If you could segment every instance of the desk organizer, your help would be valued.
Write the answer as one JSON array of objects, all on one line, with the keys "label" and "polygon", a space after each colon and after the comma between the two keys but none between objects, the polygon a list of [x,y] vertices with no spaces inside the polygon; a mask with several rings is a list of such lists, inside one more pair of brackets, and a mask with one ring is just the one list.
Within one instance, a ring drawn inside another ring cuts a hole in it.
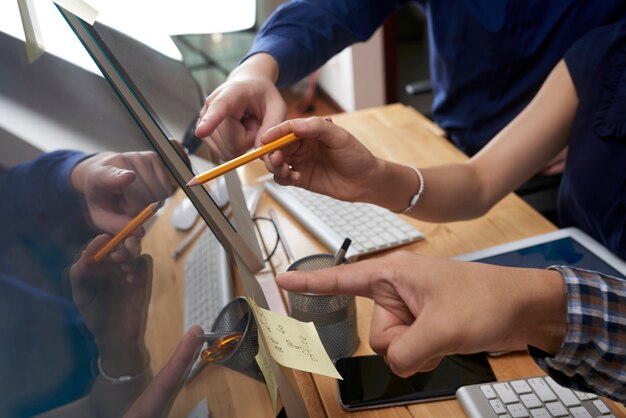
[{"label": "desk organizer", "polygon": [[[289,292],[288,297],[290,308],[290,316],[304,322],[313,322],[319,334],[321,340],[331,359],[335,360],[341,357],[348,357],[357,349],[359,342],[357,326],[356,307],[355,297],[343,295],[321,295],[306,293]],[[312,271],[331,267],[335,256],[331,254],[316,254],[298,260],[288,267],[288,271]],[[344,263],[349,262],[345,258]]]},{"label": "desk organizer", "polygon": [[237,371],[262,382],[265,381],[256,361],[255,357],[258,352],[258,335],[256,322],[250,306],[244,297],[237,297],[227,304],[218,315],[212,327],[212,332],[240,332],[244,334],[233,351],[227,357],[215,362],[236,371]]}]

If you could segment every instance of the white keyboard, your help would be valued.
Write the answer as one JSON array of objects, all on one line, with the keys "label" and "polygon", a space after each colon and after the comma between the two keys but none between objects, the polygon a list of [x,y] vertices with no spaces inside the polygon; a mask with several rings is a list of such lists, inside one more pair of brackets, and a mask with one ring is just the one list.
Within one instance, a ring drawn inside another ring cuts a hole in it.
[{"label": "white keyboard", "polygon": [[558,385],[551,377],[537,377],[484,384],[480,384],[461,387],[455,394],[469,418],[543,418],[562,417],[585,418],[616,418],[605,402],[596,395],[572,390]]},{"label": "white keyboard", "polygon": [[290,186],[280,186],[273,182],[266,182],[265,187],[268,193],[276,200],[307,229],[312,233],[330,250],[334,252],[340,247],[345,238],[350,238],[352,243],[347,254],[348,258],[354,257],[391,248],[412,242],[423,238],[423,234],[408,223],[392,212],[372,204],[345,202],[323,195],[311,192],[304,189]]},{"label": "white keyboard", "polygon": [[221,309],[233,298],[233,290],[231,272],[227,254],[208,226],[194,244],[185,261],[184,274],[185,283],[184,306],[184,329],[186,330],[194,324],[200,325],[206,331],[210,331],[212,325]]},{"label": "white keyboard", "polygon": [[[207,227],[194,244],[185,261],[184,274],[185,287],[184,292],[184,327],[185,331],[195,324],[200,325],[206,332],[210,331],[213,324],[221,310],[233,297],[233,288],[230,264],[225,251],[210,229]],[[201,366],[200,362],[196,361],[188,379],[194,376]]]}]

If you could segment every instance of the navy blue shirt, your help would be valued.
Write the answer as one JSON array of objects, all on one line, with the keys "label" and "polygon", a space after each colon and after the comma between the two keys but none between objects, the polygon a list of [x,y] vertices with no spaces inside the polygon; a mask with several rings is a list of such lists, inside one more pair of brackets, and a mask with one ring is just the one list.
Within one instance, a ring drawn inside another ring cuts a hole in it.
[{"label": "navy blue shirt", "polygon": [[72,300],[67,277],[64,273],[94,233],[85,220],[82,198],[71,186],[70,175],[75,165],[86,157],[85,153],[70,151],[55,151],[0,173],[0,218],[3,222],[0,237],[0,333],[2,340],[0,347],[0,417],[26,417],[41,413],[79,399],[88,393],[95,379],[91,368],[98,351],[95,344]]},{"label": "navy blue shirt", "polygon": [[[434,97],[433,118],[462,150],[471,155],[481,148],[528,104],[550,71],[574,42],[590,29],[616,21],[626,15],[626,2],[619,0],[444,0],[432,1],[420,0],[429,24],[430,63]],[[296,0],[281,6],[262,27],[249,54],[267,52],[276,58],[280,66],[279,87],[290,85],[310,73],[347,46],[367,39],[392,13],[411,0]]]},{"label": "navy blue shirt", "polygon": [[626,21],[594,30],[575,44],[564,58],[575,86],[579,100],[579,104],[573,125],[566,167],[562,180],[558,203],[559,217],[563,226],[575,225],[593,236],[622,258],[626,260]]}]

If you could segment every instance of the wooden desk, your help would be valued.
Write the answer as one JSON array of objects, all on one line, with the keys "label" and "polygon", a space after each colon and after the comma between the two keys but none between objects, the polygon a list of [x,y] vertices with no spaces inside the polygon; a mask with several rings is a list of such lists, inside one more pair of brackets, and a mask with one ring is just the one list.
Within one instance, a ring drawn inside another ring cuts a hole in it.
[{"label": "wooden desk", "polygon": [[[332,120],[350,131],[377,155],[398,162],[421,167],[443,163],[464,161],[466,157],[441,136],[441,129],[411,108],[400,105],[392,105],[337,115]],[[512,193],[501,201],[486,215],[476,220],[441,224],[426,223],[406,218],[425,234],[426,239],[403,248],[431,256],[449,257],[551,231],[557,228]],[[184,256],[174,263],[170,255],[172,250],[183,238],[185,234],[174,231],[168,223],[172,205],[168,206],[146,236],[144,247],[155,259],[155,275],[148,321],[147,340],[151,352],[153,369],[158,371],[168,358],[182,335],[183,302],[183,282],[182,273]],[[190,384],[184,387],[173,406],[171,417],[185,417],[199,400],[207,398],[213,417],[259,417],[272,415],[269,398],[263,384],[218,366],[209,366]],[[335,379],[299,372],[295,374],[311,417],[466,417],[456,400],[443,401],[375,410],[346,413],[339,408]],[[264,195],[256,214],[265,216],[270,207],[275,207],[296,258],[320,251],[328,251],[270,198]],[[489,360],[499,381],[543,374],[526,353],[515,353]],[[373,304],[370,300],[358,298],[358,323],[361,342],[356,354],[367,354],[372,352],[367,343]],[[243,170],[245,180],[250,183],[265,172],[261,164],[252,164]],[[261,274],[273,274],[272,268],[283,271],[286,265],[283,252],[279,249],[272,265]],[[625,408],[618,407],[619,416],[626,417]]]}]

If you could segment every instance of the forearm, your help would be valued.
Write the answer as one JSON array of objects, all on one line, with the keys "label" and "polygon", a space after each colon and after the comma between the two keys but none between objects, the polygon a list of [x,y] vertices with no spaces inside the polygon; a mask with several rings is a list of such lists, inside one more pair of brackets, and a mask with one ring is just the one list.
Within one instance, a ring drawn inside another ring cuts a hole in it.
[{"label": "forearm", "polygon": [[[467,164],[448,164],[420,169],[424,182],[424,188],[423,192],[414,208],[406,214],[416,218],[432,222],[443,222],[474,218],[484,214],[490,207],[489,203],[484,196],[482,181],[472,166]],[[373,177],[374,184],[362,200],[382,206],[396,212],[400,212],[407,208],[412,197],[420,188],[420,179],[412,168],[402,165],[378,159],[376,173]]]}]

